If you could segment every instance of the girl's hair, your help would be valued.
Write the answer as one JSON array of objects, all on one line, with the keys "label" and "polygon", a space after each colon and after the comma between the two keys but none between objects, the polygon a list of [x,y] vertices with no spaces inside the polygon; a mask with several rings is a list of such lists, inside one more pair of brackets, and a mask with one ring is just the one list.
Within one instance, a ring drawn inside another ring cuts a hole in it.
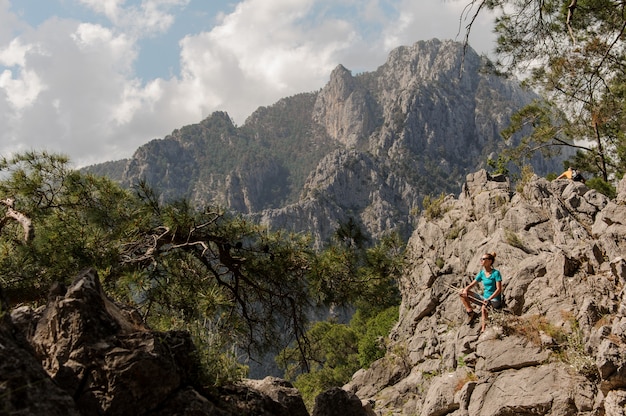
[{"label": "girl's hair", "polygon": [[496,252],[492,252],[490,253],[485,253],[484,255],[488,257],[489,257],[489,258],[492,262],[492,264],[495,260],[496,256]]}]

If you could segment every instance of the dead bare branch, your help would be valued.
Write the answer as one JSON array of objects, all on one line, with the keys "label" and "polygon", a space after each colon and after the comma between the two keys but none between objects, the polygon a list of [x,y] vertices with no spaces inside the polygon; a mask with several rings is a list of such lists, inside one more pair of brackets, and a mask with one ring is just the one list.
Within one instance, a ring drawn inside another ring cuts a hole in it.
[{"label": "dead bare branch", "polygon": [[568,12],[567,16],[566,23],[570,37],[574,45],[576,45],[576,39],[574,35],[572,26],[571,25],[572,19],[574,15],[575,10],[577,6],[577,0],[572,0],[569,6],[568,7]]},{"label": "dead bare branch", "polygon": [[8,208],[2,220],[0,220],[0,230],[2,229],[6,222],[10,219],[17,221],[22,227],[24,231],[24,241],[27,242],[31,240],[34,235],[34,231],[32,227],[32,223],[31,219],[24,214],[14,209],[14,204],[15,202],[14,198],[8,198],[4,200],[0,200],[0,204],[4,205]]}]

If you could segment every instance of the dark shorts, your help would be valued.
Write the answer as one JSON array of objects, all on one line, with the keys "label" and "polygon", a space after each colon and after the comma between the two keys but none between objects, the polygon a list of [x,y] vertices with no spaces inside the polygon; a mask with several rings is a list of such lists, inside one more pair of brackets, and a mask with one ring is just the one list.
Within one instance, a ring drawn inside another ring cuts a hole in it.
[{"label": "dark shorts", "polygon": [[[472,298],[470,299],[475,303],[480,305],[484,302],[485,298],[482,295],[474,293]],[[496,309],[500,309],[502,308],[502,304],[501,299],[497,298],[495,298],[489,301],[492,307]]]}]

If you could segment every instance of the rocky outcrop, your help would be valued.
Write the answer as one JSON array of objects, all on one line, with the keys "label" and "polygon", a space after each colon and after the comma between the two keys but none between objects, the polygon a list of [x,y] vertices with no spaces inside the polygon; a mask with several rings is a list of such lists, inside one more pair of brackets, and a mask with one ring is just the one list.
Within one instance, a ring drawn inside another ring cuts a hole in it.
[{"label": "rocky outcrop", "polygon": [[317,396],[315,400],[315,405],[312,416],[372,416],[373,414],[369,403],[363,404],[356,395],[336,387],[328,390]]},{"label": "rocky outcrop", "polygon": [[376,128],[378,119],[377,113],[380,109],[371,93],[365,86],[352,76],[351,72],[341,64],[331,73],[329,82],[318,95],[313,110],[313,120],[324,126],[329,136],[334,138],[342,144],[345,148],[350,149],[362,146],[365,141]]},{"label": "rocky outcrop", "polygon": [[268,396],[276,402],[281,404],[290,411],[289,416],[308,416],[308,412],[300,394],[297,389],[294,388],[292,384],[284,380],[274,377],[266,377],[262,380],[246,380],[242,383],[251,388]]},{"label": "rocky outcrop", "polygon": [[[459,197],[448,195],[422,217],[409,242],[408,271],[401,279],[402,301],[399,321],[392,333],[387,355],[367,369],[359,371],[344,389],[357,395],[360,399],[375,402],[374,411],[379,415],[412,414],[425,416],[448,415],[623,415],[626,392],[626,264],[623,256],[626,251],[626,181],[620,182],[618,198],[610,200],[581,183],[565,180],[548,181],[536,176],[512,189],[507,178],[490,176],[485,170],[468,175]],[[459,300],[458,289],[468,284],[479,270],[481,254],[494,251],[497,255],[495,267],[503,274],[506,309],[491,312],[486,332],[480,333],[480,324],[467,325],[465,312]]]},{"label": "rocky outcrop", "polygon": [[[565,180],[548,181],[536,176],[512,188],[506,176],[493,177],[483,170],[468,175],[459,195],[443,196],[426,207],[409,242],[406,273],[398,278],[403,298],[398,322],[390,336],[387,354],[368,368],[359,370],[345,387],[326,391],[316,399],[313,415],[369,415],[476,416],[533,415],[620,416],[626,414],[626,232],[626,179],[619,183],[617,199],[610,200],[581,183]],[[9,312],[0,292],[0,414],[105,415],[307,415],[302,399],[290,383],[271,377],[208,390],[198,382],[194,347],[187,332],[152,332],[133,311],[114,303],[104,295],[95,272],[88,270],[78,276],[68,288],[58,285],[51,289],[47,303],[39,308],[21,307]],[[480,333],[480,325],[466,325],[466,315],[459,301],[458,289],[471,281],[478,270],[482,253],[497,251],[496,266],[503,274],[506,309],[491,312],[486,332]]]},{"label": "rocky outcrop", "polygon": [[69,416],[80,415],[71,395],[56,384],[43,369],[40,362],[35,358],[29,345],[18,329],[13,323],[7,310],[7,304],[0,299],[0,415],[34,415]]},{"label": "rocky outcrop", "polygon": [[[198,381],[198,364],[195,359],[197,355],[189,334],[181,331],[158,332],[147,329],[134,311],[120,307],[105,296],[94,271],[88,270],[77,277],[68,289],[56,285],[51,291],[47,304],[39,308],[20,307],[9,313],[3,313],[0,330],[0,414],[41,415],[212,415],[255,414],[271,416],[308,415],[302,399],[289,383],[270,380],[256,383],[252,382],[207,391]],[[6,303],[2,310],[6,312]]]},{"label": "rocky outcrop", "polygon": [[[261,210],[264,206],[259,195],[272,192],[268,189],[271,185],[278,188],[285,183],[286,174],[285,170],[277,161],[258,159],[251,162],[246,166],[239,167],[226,176],[223,190],[224,194],[218,200],[234,211],[242,213],[249,213]],[[202,190],[196,190],[196,194],[202,195]]]}]

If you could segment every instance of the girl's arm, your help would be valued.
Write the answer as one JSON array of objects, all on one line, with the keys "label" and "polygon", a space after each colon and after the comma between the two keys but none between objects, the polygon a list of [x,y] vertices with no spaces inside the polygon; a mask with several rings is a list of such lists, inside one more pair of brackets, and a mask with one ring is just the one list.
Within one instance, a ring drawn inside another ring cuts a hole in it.
[{"label": "girl's arm", "polygon": [[462,291],[466,295],[469,290],[470,289],[478,283],[478,281],[477,280],[473,280],[469,285],[465,287]]}]

